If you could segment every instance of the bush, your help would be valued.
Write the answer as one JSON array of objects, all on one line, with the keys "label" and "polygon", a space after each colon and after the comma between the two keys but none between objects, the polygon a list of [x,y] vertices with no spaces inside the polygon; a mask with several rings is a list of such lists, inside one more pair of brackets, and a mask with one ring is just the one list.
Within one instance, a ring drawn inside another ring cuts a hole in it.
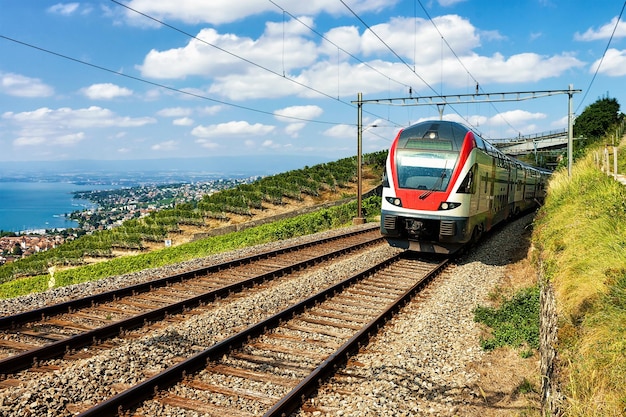
[{"label": "bush", "polygon": [[486,350],[492,350],[498,347],[509,346],[518,348],[526,346],[533,349],[539,349],[539,287],[534,287],[524,289],[515,294],[511,299],[505,300],[501,306],[496,308],[478,306],[474,311],[474,320],[489,326],[492,330],[492,338],[481,340],[481,346]]}]

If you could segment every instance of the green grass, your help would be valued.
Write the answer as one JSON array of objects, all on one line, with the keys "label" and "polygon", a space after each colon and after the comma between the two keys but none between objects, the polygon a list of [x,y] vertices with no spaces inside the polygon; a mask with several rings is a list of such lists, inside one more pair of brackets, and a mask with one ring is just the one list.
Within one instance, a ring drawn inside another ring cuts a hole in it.
[{"label": "green grass", "polygon": [[537,286],[524,289],[519,291],[497,308],[478,306],[474,311],[474,320],[490,327],[492,331],[491,337],[481,340],[481,346],[486,350],[492,350],[499,347],[510,346],[516,348],[525,348],[520,354],[528,358],[528,351],[532,356],[532,349],[539,349],[539,290]]},{"label": "green grass", "polygon": [[593,164],[593,149],[573,167],[571,179],[566,172],[556,172],[550,182],[547,199],[535,220],[533,243],[539,250],[544,277],[554,286],[559,318],[559,344],[557,348],[562,368],[559,374],[565,376],[563,381],[567,403],[566,416],[600,416],[623,415],[626,411],[626,187],[600,172]]},{"label": "green grass", "polygon": [[[320,210],[315,212],[221,236],[211,237],[182,245],[133,256],[126,256],[99,263],[58,271],[54,275],[56,287],[80,283],[167,265],[207,256],[217,253],[318,232],[347,225],[356,217],[356,201],[339,206]],[[50,275],[39,275],[10,281],[0,284],[0,298],[9,298],[30,293],[43,291],[49,288]],[[362,201],[363,214],[371,220],[380,213],[380,197],[371,197]]]}]

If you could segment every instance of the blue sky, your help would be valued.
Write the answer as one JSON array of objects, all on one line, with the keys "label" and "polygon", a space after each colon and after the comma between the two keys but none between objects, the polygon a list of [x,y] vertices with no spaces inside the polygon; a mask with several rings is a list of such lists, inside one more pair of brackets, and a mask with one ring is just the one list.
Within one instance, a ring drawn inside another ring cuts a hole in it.
[{"label": "blue sky", "polygon": [[[603,96],[615,97],[626,112],[626,22],[617,20],[625,3],[621,0],[561,0],[494,1],[482,0],[184,0],[130,0],[121,5],[112,1],[67,2],[2,0],[0,19],[0,161],[26,161],[96,159],[121,160],[246,155],[285,155],[332,160],[356,154],[357,92],[366,100],[403,97],[425,96],[475,93],[477,82],[481,93],[568,89],[569,84],[584,91],[573,96],[576,114]],[[567,126],[567,94],[520,102],[445,106],[444,117],[471,125],[489,139],[561,129]],[[387,149],[399,128],[422,120],[440,117],[436,106],[394,106],[367,104],[363,106],[363,151]],[[606,54],[592,84],[592,80],[606,49]]]}]

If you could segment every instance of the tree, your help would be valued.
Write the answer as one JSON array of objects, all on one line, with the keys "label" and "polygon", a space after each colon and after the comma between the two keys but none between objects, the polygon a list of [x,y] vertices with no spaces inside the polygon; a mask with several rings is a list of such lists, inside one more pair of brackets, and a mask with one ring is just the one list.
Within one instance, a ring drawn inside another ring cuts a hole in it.
[{"label": "tree", "polygon": [[594,103],[586,107],[584,111],[577,117],[573,127],[573,133],[574,137],[578,137],[582,136],[592,141],[600,138],[615,124],[619,122],[620,118],[620,106],[616,99],[607,97],[598,100]]},{"label": "tree", "polygon": [[21,256],[23,253],[21,246],[20,247],[19,243],[16,243],[13,248],[12,251],[12,255],[17,256]]}]

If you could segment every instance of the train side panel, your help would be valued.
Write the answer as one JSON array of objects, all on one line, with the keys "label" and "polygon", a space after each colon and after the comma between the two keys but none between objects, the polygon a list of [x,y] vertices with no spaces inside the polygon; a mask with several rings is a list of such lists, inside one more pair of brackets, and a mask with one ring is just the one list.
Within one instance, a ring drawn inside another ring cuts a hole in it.
[{"label": "train side panel", "polygon": [[454,122],[438,121],[428,121],[411,126],[397,135],[390,149],[383,181],[383,193],[380,230],[391,246],[423,252],[452,253],[501,222],[541,201],[545,192],[545,182],[548,174],[509,158],[464,126]]}]

